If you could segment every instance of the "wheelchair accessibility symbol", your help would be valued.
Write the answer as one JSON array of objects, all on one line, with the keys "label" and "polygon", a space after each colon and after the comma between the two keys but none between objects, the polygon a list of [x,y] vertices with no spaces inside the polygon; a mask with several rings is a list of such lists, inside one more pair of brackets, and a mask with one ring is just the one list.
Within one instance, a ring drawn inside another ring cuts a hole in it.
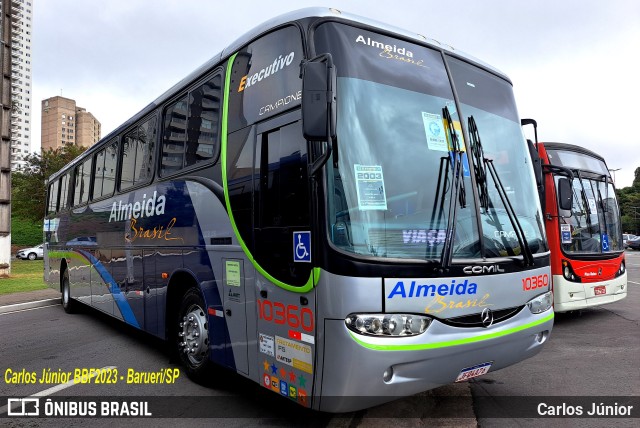
[{"label": "wheelchair accessibility symbol", "polygon": [[301,231],[299,232],[293,232],[293,238],[294,262],[311,262],[311,238],[310,231]]},{"label": "wheelchair accessibility symbol", "polygon": [[602,240],[601,238],[602,244],[602,250],[606,252],[606,251],[610,251],[609,241],[608,236],[607,234],[602,234]]}]

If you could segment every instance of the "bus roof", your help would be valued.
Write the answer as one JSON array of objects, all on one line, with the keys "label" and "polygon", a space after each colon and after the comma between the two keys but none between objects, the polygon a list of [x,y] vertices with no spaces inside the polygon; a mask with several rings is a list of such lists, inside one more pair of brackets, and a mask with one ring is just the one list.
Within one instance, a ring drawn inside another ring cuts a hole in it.
[{"label": "bus roof", "polygon": [[549,142],[541,142],[546,150],[554,150],[571,151],[584,154],[595,158],[602,161],[606,166],[606,162],[604,158],[598,154],[581,146],[574,145],[565,143]]},{"label": "bus roof", "polygon": [[54,179],[74,166],[86,154],[99,150],[105,142],[112,139],[168,100],[229,57],[235,52],[256,38],[276,27],[292,22],[305,19],[314,19],[331,18],[337,21],[349,22],[371,27],[418,44],[441,50],[451,55],[472,63],[486,70],[511,83],[510,79],[502,72],[495,68],[474,57],[436,40],[397,27],[332,8],[322,7],[312,7],[297,10],[277,16],[263,23],[247,32],[163,93],[156,99],[90,147],[87,151],[72,161],[64,168],[58,172],[51,175],[50,179]]}]

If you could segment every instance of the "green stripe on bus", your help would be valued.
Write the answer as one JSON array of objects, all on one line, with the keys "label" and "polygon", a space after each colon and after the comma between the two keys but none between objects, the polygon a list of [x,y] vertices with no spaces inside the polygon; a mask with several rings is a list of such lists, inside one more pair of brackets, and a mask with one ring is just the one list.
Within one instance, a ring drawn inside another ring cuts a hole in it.
[{"label": "green stripe on bus", "polygon": [[312,270],[308,280],[304,286],[293,286],[278,280],[272,276],[256,262],[253,256],[243,240],[236,225],[230,204],[227,176],[227,155],[228,109],[231,74],[231,69],[237,53],[235,53],[229,59],[225,79],[225,94],[222,113],[221,149],[222,153],[221,159],[222,167],[222,174],[225,202],[231,224],[237,239],[243,251],[256,270],[274,284],[279,287],[293,292],[304,293],[309,291],[318,283],[320,275],[320,269],[315,266]]},{"label": "green stripe on bus", "polygon": [[415,351],[450,347],[479,342],[504,336],[528,329],[544,323],[554,318],[554,312],[541,319],[528,323],[524,325],[496,332],[474,337],[434,343],[417,344],[407,345],[382,345],[366,343],[356,337],[355,333],[348,331],[354,341],[365,348],[380,351]]}]

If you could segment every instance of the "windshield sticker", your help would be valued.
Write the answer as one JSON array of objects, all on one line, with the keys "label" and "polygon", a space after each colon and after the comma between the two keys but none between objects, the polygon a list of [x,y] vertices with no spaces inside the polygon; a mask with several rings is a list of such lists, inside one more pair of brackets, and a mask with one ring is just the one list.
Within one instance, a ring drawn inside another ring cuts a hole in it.
[{"label": "windshield sticker", "polygon": [[355,164],[356,187],[358,200],[358,206],[360,210],[387,210],[387,202],[384,184],[383,174],[381,166],[368,166]]},{"label": "windshield sticker", "polygon": [[595,199],[589,198],[588,199],[588,203],[589,209],[592,214],[595,213],[596,213],[597,209]]},{"label": "windshield sticker", "polygon": [[402,231],[403,241],[405,245],[416,244],[423,244],[427,243],[430,248],[436,245],[444,244],[447,234],[447,229],[404,229]]},{"label": "windshield sticker", "polygon": [[[458,143],[459,148],[462,153],[462,159],[463,173],[464,177],[470,177],[470,171],[468,157],[466,153],[465,148],[464,141],[462,135],[462,130],[461,125],[459,121],[453,121],[454,131],[457,137]],[[448,131],[446,131],[445,135],[447,142],[447,147],[449,151],[450,158],[453,165],[454,160],[454,146]],[[443,119],[443,123],[446,130],[448,127],[448,121]]]},{"label": "windshield sticker", "polygon": [[448,147],[441,115],[422,112],[422,118],[427,140],[428,148],[431,150],[447,152],[448,151]]},{"label": "windshield sticker", "polygon": [[571,230],[571,225],[569,224],[561,224],[561,240],[562,244],[570,244],[572,243]]},{"label": "windshield sticker", "polygon": [[609,239],[607,234],[602,234],[601,240],[602,250],[605,252],[610,251]]}]

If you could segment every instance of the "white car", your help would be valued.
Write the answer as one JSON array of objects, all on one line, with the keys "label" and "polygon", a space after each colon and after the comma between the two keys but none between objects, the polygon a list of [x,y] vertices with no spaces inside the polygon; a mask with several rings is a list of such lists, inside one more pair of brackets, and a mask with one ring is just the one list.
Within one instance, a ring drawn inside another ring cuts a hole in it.
[{"label": "white car", "polygon": [[637,236],[633,234],[623,234],[623,248],[625,248],[625,250],[628,246],[628,242],[637,238]]},{"label": "white car", "polygon": [[43,244],[38,245],[38,246],[21,250],[17,252],[16,257],[19,259],[23,259],[34,260],[43,258]]}]

